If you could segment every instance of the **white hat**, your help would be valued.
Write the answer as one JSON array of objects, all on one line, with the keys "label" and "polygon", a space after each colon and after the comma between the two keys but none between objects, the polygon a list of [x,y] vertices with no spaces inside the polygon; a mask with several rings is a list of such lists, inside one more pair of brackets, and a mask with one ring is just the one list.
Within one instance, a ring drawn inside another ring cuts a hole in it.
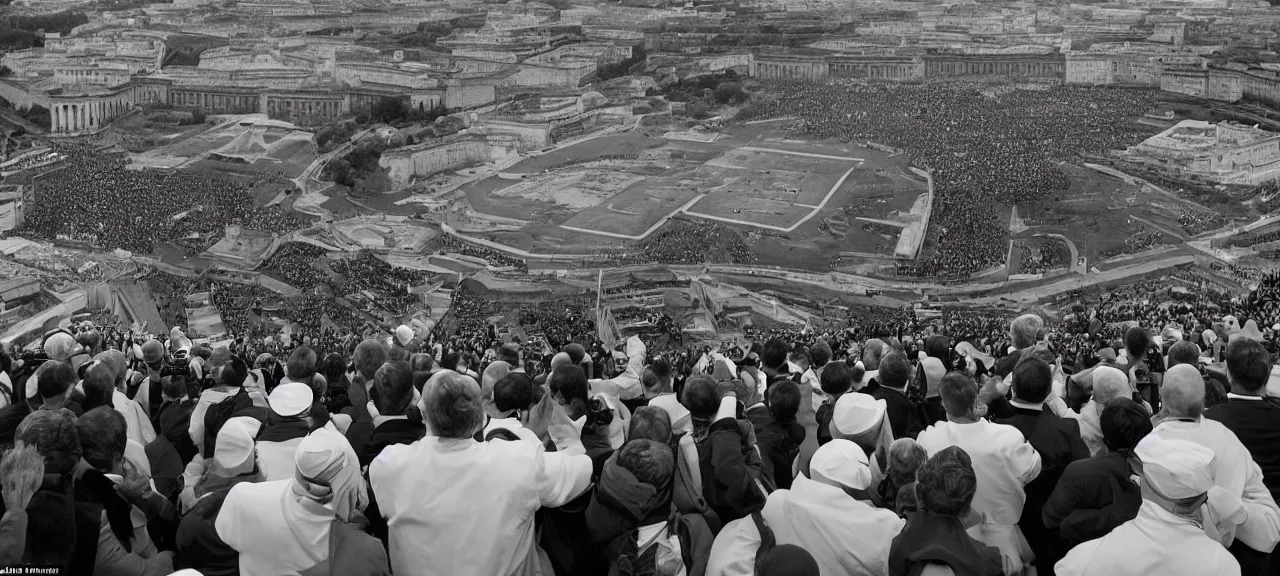
[{"label": "white hat", "polygon": [[1210,466],[1215,454],[1209,448],[1187,440],[1163,438],[1157,434],[1149,434],[1135,447],[1135,453],[1143,463],[1143,477],[1155,491],[1167,498],[1176,500],[1194,497],[1209,491],[1215,485]]},{"label": "white hat", "polygon": [[278,415],[288,417],[301,415],[309,410],[314,398],[314,393],[309,385],[298,382],[289,382],[278,385],[270,394],[268,400],[271,410]]},{"label": "white hat", "polygon": [[[833,439],[822,446],[814,453],[810,465],[810,474],[814,480],[837,484],[851,489],[864,490],[870,487],[872,480],[868,459],[862,448],[852,441],[843,439]],[[859,393],[851,393],[844,396],[867,396]]]},{"label": "white hat", "polygon": [[236,475],[243,474],[253,469],[254,440],[261,427],[261,422],[255,418],[247,417],[234,417],[227,420],[219,430],[217,436],[213,459],[225,470]]},{"label": "white hat", "polygon": [[407,346],[410,341],[414,338],[414,333],[412,329],[405,325],[400,325],[395,330],[395,339],[402,346]]},{"label": "white hat", "polygon": [[834,429],[842,435],[853,436],[862,434],[880,425],[884,417],[886,409],[886,401],[882,399],[877,399],[867,394],[859,393],[846,393],[837,400],[834,407],[831,421]]}]

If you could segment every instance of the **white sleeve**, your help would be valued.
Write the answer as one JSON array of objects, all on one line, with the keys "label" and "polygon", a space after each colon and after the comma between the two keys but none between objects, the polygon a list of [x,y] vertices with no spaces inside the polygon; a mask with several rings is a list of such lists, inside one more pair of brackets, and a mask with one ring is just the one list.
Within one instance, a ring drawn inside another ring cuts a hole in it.
[{"label": "white sleeve", "polygon": [[1280,541],[1280,511],[1270,492],[1263,483],[1261,469],[1256,462],[1249,460],[1245,486],[1241,499],[1248,518],[1237,528],[1236,537],[1254,550],[1270,553]]},{"label": "white sleeve", "polygon": [[215,529],[218,536],[226,545],[238,551],[242,549],[239,537],[243,530],[240,515],[238,510],[239,500],[237,488],[241,486],[236,486],[231,489],[223,503],[215,520]]},{"label": "white sleeve", "polygon": [[1041,457],[1032,445],[1024,439],[1019,431],[1018,436],[1021,442],[1013,446],[1009,452],[1014,469],[1024,486],[1040,474],[1042,466]]},{"label": "white sleeve", "polygon": [[581,494],[589,486],[592,469],[592,459],[585,454],[571,455],[547,452],[539,445],[535,459],[537,470],[535,486],[541,506],[554,508],[562,505]]},{"label": "white sleeve", "polygon": [[710,549],[705,576],[754,576],[755,557],[760,545],[760,534],[750,516],[728,522],[715,538]]},{"label": "white sleeve", "polygon": [[205,415],[210,404],[202,394],[192,412],[189,422],[189,435],[198,451],[203,454],[204,426]]},{"label": "white sleeve", "polygon": [[644,361],[647,350],[642,341],[636,335],[627,339],[626,345],[628,357],[628,364],[625,371],[612,379],[595,379],[590,381],[591,393],[596,394],[606,394],[621,399],[633,399],[638,397],[642,394],[641,379],[641,373],[644,367]]}]

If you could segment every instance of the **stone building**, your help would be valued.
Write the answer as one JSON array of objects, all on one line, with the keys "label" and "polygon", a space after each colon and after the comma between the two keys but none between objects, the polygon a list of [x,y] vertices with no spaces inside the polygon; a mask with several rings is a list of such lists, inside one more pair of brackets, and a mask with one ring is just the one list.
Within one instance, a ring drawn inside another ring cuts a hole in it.
[{"label": "stone building", "polygon": [[1125,151],[1130,158],[1147,161],[1184,176],[1201,178],[1214,182],[1226,184],[1254,185],[1280,178],[1280,134],[1232,122],[1212,123],[1195,120],[1185,120]]}]

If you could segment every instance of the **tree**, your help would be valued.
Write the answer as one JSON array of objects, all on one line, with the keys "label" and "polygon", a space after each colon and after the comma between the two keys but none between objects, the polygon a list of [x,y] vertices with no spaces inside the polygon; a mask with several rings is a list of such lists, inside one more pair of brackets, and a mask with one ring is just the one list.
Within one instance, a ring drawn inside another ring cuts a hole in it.
[{"label": "tree", "polygon": [[687,109],[688,114],[691,118],[699,120],[707,118],[710,116],[709,107],[704,103],[698,102],[689,106]]},{"label": "tree", "polygon": [[201,108],[197,107],[192,111],[191,115],[191,119],[193,124],[204,124],[207,118],[205,111]]},{"label": "tree", "polygon": [[713,94],[714,100],[720,104],[738,104],[744,102],[749,98],[747,94],[743,89],[740,83],[732,82],[723,82],[716,87]]},{"label": "tree", "polygon": [[410,112],[408,104],[405,99],[387,96],[379,99],[372,109],[370,115],[372,120],[374,120],[385,123],[391,123],[397,120],[402,120],[409,116]]}]

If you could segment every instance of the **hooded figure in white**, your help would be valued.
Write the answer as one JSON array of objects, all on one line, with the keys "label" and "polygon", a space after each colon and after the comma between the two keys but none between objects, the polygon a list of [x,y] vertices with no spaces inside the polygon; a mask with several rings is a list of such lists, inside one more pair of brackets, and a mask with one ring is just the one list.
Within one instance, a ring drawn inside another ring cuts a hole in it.
[{"label": "hooded figure in white", "polygon": [[[822,573],[854,576],[887,574],[889,552],[892,541],[906,523],[891,511],[877,508],[869,503],[872,477],[867,456],[855,442],[835,438],[818,449],[812,458],[809,478],[797,476],[790,490],[778,490],[770,494],[761,514],[779,545],[790,544],[804,547],[817,560]],[[706,575],[711,576],[753,574],[755,555],[760,543],[760,534],[751,516],[730,522],[718,535],[711,550]]]},{"label": "hooded figure in white", "polygon": [[1209,449],[1214,456],[1210,465],[1210,473],[1214,486],[1209,490],[1207,531],[1225,546],[1230,546],[1236,539],[1259,553],[1269,554],[1280,541],[1280,510],[1263,481],[1261,469],[1249,452],[1232,431],[1217,421],[1201,417],[1204,401],[1204,381],[1196,367],[1184,364],[1173,367],[1166,372],[1160,393],[1166,419],[1155,427],[1152,433],[1162,438],[1187,440]]},{"label": "hooded figure in white", "polygon": [[1242,574],[1239,564],[1220,543],[1206,535],[1204,525],[1209,491],[1215,487],[1211,469],[1214,453],[1201,445],[1184,440],[1166,439],[1151,433],[1138,444],[1134,452],[1143,462],[1141,486],[1143,501],[1137,517],[1121,525],[1104,537],[1079,544],[1054,566],[1059,576],[1208,576],[1234,576]]}]

